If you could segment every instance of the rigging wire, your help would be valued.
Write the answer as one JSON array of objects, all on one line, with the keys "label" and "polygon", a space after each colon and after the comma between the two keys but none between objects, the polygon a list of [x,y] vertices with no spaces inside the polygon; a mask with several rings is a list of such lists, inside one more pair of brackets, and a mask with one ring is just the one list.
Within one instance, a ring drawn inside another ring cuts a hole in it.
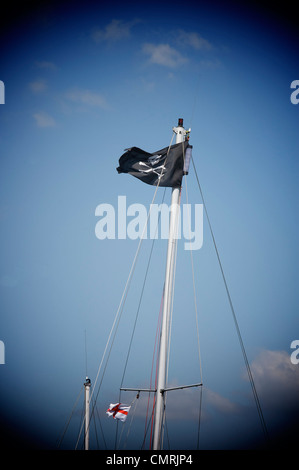
[{"label": "rigging wire", "polygon": [[[166,406],[165,408],[164,414],[165,416],[164,418],[165,422],[165,427],[167,440],[168,446],[168,450],[170,450],[171,449],[169,435],[168,431],[168,427],[166,418]],[[162,444],[163,446],[163,441]]]},{"label": "rigging wire", "polygon": [[[149,430],[149,426],[152,425],[154,417],[155,405],[154,405],[151,415],[151,417],[147,426],[146,431],[144,435],[143,444],[142,442],[141,450],[144,450],[145,442],[148,430]],[[150,444],[150,448],[151,450],[151,446]]]},{"label": "rigging wire", "polygon": [[[171,342],[172,324],[173,314],[174,298],[175,286],[176,270],[177,256],[178,242],[177,244],[178,236],[178,223],[177,225],[177,233],[175,234],[174,241],[173,254],[174,252],[173,260],[172,279],[171,286],[172,284],[170,295],[171,302],[170,305],[170,309],[169,322],[167,326],[167,355],[166,374],[166,378],[165,383],[168,384],[168,378],[170,355]],[[165,421],[166,417],[165,410],[166,409],[167,393],[164,393],[164,411],[162,420],[161,443],[161,448],[163,448],[164,432],[166,423]],[[178,203],[180,207],[181,199],[181,190],[180,188],[179,201]],[[182,142],[183,154],[184,152],[184,147]],[[158,366],[157,371],[158,373]]]},{"label": "rigging wire", "polygon": [[[200,382],[203,383],[202,365],[201,356],[200,346],[199,325],[199,318],[198,312],[196,292],[195,277],[194,268],[193,251],[194,250],[190,249],[191,267],[192,273],[193,293],[194,299],[195,317],[196,325],[197,339],[198,355],[200,374]],[[197,444],[197,450],[199,449],[199,445],[200,427],[201,422],[202,400],[202,391],[203,387],[199,387],[200,391],[199,400],[199,412],[198,421]],[[189,200],[188,195],[187,178],[185,175],[184,182],[185,180],[186,196],[187,208],[188,212],[189,228],[189,240],[191,240],[191,219],[189,211]]]},{"label": "rigging wire", "polygon": [[[145,288],[146,283],[150,265],[156,238],[157,231],[159,226],[160,216],[161,218],[161,211],[158,218],[154,236],[152,243],[146,269],[143,283],[140,296],[136,314],[133,328],[128,349],[122,377],[120,387],[119,398],[119,402],[121,402],[121,389],[123,386],[124,379],[126,372],[132,345],[138,319],[141,305]],[[166,190],[166,186],[163,193],[162,203],[163,205],[164,201]],[[115,443],[117,439],[118,427],[118,423],[117,421]],[[151,384],[150,387],[151,389]]]},{"label": "rigging wire", "polygon": [[193,107],[190,120],[190,128],[192,128],[193,121],[197,104],[197,99],[199,94],[199,90],[200,86],[201,76],[199,75],[196,84],[195,82],[195,87],[193,103]]},{"label": "rigging wire", "polygon": [[200,434],[201,422],[202,404],[202,394],[203,386],[202,386],[200,387],[199,388],[199,394],[200,392],[199,399],[199,412],[198,423],[197,440],[197,450],[199,450]]},{"label": "rigging wire", "polygon": [[[241,333],[223,268],[209,216],[193,158],[191,157],[196,179],[202,199],[204,208],[218,261],[229,303],[238,338],[243,356],[252,390],[265,438],[268,439],[268,434],[266,425],[250,366]],[[98,369],[94,385],[91,395],[91,399],[103,365],[110,341],[111,343],[98,390],[95,397],[91,417],[96,407],[96,403],[107,366],[120,321],[128,293],[129,288],[135,269],[137,260],[148,222],[150,214],[149,209],[148,217],[139,242],[120,302],[104,351],[103,356]],[[122,387],[127,367],[141,304],[151,259],[155,238],[154,238],[150,253],[138,306],[123,373],[120,388]],[[199,362],[201,382],[203,382],[202,377],[202,368],[199,337],[199,331],[198,312],[196,295],[193,254],[191,249],[190,251],[191,261],[194,299]],[[150,424],[151,426],[150,440],[151,442],[153,423],[154,419],[155,399],[154,399],[151,417],[147,426],[148,410],[147,411],[144,439],[142,447],[143,447]],[[168,352],[167,375],[168,376],[170,343],[171,339],[171,330],[173,303],[173,291],[172,298],[171,313],[168,328]],[[202,387],[200,387],[199,416],[197,443],[197,448],[199,448],[199,441],[202,401]],[[59,448],[66,432],[78,400],[84,387],[82,387],[62,436],[57,447]],[[85,344],[86,376],[87,374],[87,358],[86,329],[85,331]],[[163,420],[167,435],[169,445],[169,439],[166,418],[164,408],[164,416]],[[187,183],[187,178],[185,178],[186,189],[187,207],[189,211]],[[130,431],[134,415],[133,413],[127,434],[126,443]],[[153,199],[150,208],[153,205],[159,185],[159,181]],[[83,420],[76,447],[77,448],[84,422]],[[120,444],[124,428],[123,427],[119,440]],[[166,188],[164,189],[163,202],[165,193]],[[176,252],[174,262],[176,264]],[[135,414],[137,403],[134,409]],[[156,366],[156,375],[158,368]],[[166,393],[165,395],[165,404],[166,402]],[[169,146],[170,149],[172,139]],[[191,233],[191,226],[189,228]],[[189,221],[191,220],[189,215]]]},{"label": "rigging wire", "polygon": [[194,170],[197,182],[202,199],[205,212],[207,219],[215,250],[224,283],[232,314],[232,315],[236,330],[244,360],[252,390],[261,424],[264,434],[267,443],[268,441],[268,433],[262,410],[257,392],[251,370],[247,355],[241,333],[232,301],[228,286],[224,272],[216,242],[212,228],[206,205],[201,186],[200,184],[193,157],[191,157]]},{"label": "rigging wire", "polygon": [[[81,409],[81,412],[80,419],[79,423],[83,423],[84,426],[85,420],[85,409],[84,402]],[[81,435],[81,428],[79,425],[79,431],[77,445],[79,444],[79,440]],[[84,447],[84,441],[85,436],[83,436],[83,439],[81,445],[81,451]]]},{"label": "rigging wire", "polygon": [[98,418],[99,423],[101,432],[104,445],[105,449],[106,450],[107,450],[107,446],[104,433],[103,430],[103,429],[102,425],[101,420],[97,406],[95,406],[95,411]]},{"label": "rigging wire", "polygon": [[[104,361],[112,335],[113,335],[109,351],[106,362],[96,396],[94,401],[94,405],[91,412],[91,417],[92,417],[96,403],[98,397],[105,373],[118,328],[128,293],[130,284],[135,270],[138,257],[144,237],[148,224],[149,219],[151,212],[161,180],[169,152],[175,134],[173,131],[171,140],[168,149],[164,166],[157,184],[147,217],[143,230],[131,267],[124,289],[116,314],[111,328],[101,360],[98,369],[95,380],[94,385],[91,392],[90,401],[94,393],[95,389]],[[84,423],[83,421],[81,428],[75,448],[76,451],[79,442],[80,436],[82,432]]]},{"label": "rigging wire", "polygon": [[[104,352],[103,357],[98,370],[93,390],[94,390],[103,362],[114,328],[118,317],[120,312],[122,313],[126,298],[128,293],[128,289],[135,269],[137,260],[148,223],[149,217],[150,217],[151,209],[154,203],[159,185],[161,178],[160,178],[157,185],[150,207],[145,225],[137,248],[129,274],[128,278],[126,282],[119,306],[110,332],[106,346]],[[169,145],[167,156],[175,134],[173,132],[172,138]],[[119,320],[118,322],[117,326],[119,324]],[[110,350],[111,352],[111,347]]]},{"label": "rigging wire", "polygon": [[[167,345],[168,350],[167,355],[168,353],[166,372],[166,384],[168,381],[169,364],[170,356],[171,339],[172,323],[173,313],[174,299],[175,283],[176,271],[177,253],[178,245],[177,241],[178,237],[178,226],[177,229],[177,234],[176,232],[175,236],[174,257],[173,262],[174,266],[173,271],[172,288],[170,296],[171,300],[170,310],[170,314],[169,323],[167,331],[168,341],[168,347]],[[179,204],[180,206],[181,198],[181,191],[180,189]]]},{"label": "rigging wire", "polygon": [[[153,355],[152,364],[150,384],[150,389],[152,389],[152,375],[155,356],[156,353],[155,382],[154,388],[156,391],[157,387],[158,367],[159,357],[160,339],[161,333],[162,317],[164,298],[164,290],[165,286],[164,284],[162,295],[160,308],[159,315],[156,332],[155,342]],[[156,394],[154,394],[153,401],[151,420],[151,427],[149,445],[150,450],[152,445],[153,429],[154,417],[154,412],[156,404]],[[145,422],[145,430],[144,441],[145,441],[147,430]],[[148,405],[149,407],[150,396],[149,392],[148,401]],[[147,408],[146,423],[148,416],[148,410]]]},{"label": "rigging wire", "polygon": [[[152,243],[149,256],[145,274],[138,305],[135,320],[131,337],[127,354],[123,373],[122,377],[121,382],[120,388],[122,388],[125,375],[131,350],[133,340],[137,322],[143,297],[149,269],[152,257],[153,250],[155,243],[156,235],[158,228],[161,213],[160,211],[157,223],[157,225],[154,237]],[[162,199],[162,203],[160,204],[163,204],[165,196],[166,188],[164,188],[163,198]]]},{"label": "rigging wire", "polygon": [[[195,315],[197,338],[198,355],[200,375],[200,379],[201,383],[203,382],[202,373],[202,366],[200,349],[199,332],[198,310],[197,303],[195,281],[194,266],[193,255],[193,251],[191,248],[190,253],[192,272],[193,288]],[[177,235],[176,238],[176,242],[174,260],[174,273],[173,286],[171,294],[171,310],[168,331],[169,338],[168,339],[168,353],[166,375],[166,384],[168,380],[169,363],[170,357],[171,333],[171,329],[173,314],[174,293],[175,275],[176,271],[177,253]],[[168,442],[169,449],[170,447],[168,431],[166,417],[166,403],[167,395],[165,392],[164,397],[164,403],[163,426],[163,432],[161,433],[162,445],[163,447],[164,431],[166,429],[166,435]],[[199,414],[198,422],[197,443],[197,448],[199,448],[199,444],[200,424],[201,420],[202,400],[202,387],[200,387]],[[187,209],[189,212],[189,203],[187,183],[187,178],[185,177],[186,199],[187,205]],[[189,240],[191,240],[191,227],[189,223]],[[184,150],[183,146],[183,160],[185,159]],[[191,221],[190,214],[188,213],[189,219],[188,217],[189,222]],[[179,205],[181,201],[181,191],[180,194]]]},{"label": "rigging wire", "polygon": [[95,432],[97,447],[98,450],[100,448],[99,443],[98,434],[97,429],[95,415],[94,417],[94,421],[93,419],[94,423]]},{"label": "rigging wire", "polygon": [[61,445],[67,430],[73,415],[78,403],[80,397],[83,390],[83,385],[82,385],[79,393],[76,399],[75,403],[71,412],[68,420],[66,424],[61,437],[57,445],[58,450],[59,449]]},{"label": "rigging wire", "polygon": [[[193,251],[194,250],[190,249],[191,266],[192,276],[193,293],[194,299],[195,317],[196,323],[197,341],[198,351],[198,356],[200,372],[200,379],[201,383],[203,382],[202,375],[202,365],[200,349],[199,328],[198,312],[197,301],[196,293],[195,278],[194,268]],[[188,219],[191,224],[191,219],[189,211],[189,202],[187,184],[187,179],[185,176],[186,198],[188,214]],[[191,228],[189,223],[189,240],[191,240]]]},{"label": "rigging wire", "polygon": [[86,377],[88,377],[88,373],[87,360],[87,342],[86,329],[84,330],[85,342],[85,365],[86,373]]},{"label": "rigging wire", "polygon": [[[127,444],[128,439],[130,432],[132,424],[135,414],[139,397],[139,391],[136,396],[133,400],[130,406],[133,408],[129,415],[131,415],[130,422],[127,432],[123,448],[125,449]],[[125,426],[126,425],[123,425],[119,440],[119,443],[117,449],[119,449],[122,436]],[[123,423],[126,424],[126,423],[127,422]],[[133,407],[134,404],[134,409]]]}]

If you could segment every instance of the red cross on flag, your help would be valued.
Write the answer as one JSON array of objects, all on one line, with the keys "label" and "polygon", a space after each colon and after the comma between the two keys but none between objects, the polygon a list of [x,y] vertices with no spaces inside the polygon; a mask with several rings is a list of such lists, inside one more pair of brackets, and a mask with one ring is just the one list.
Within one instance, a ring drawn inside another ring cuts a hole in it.
[{"label": "red cross on flag", "polygon": [[113,416],[114,419],[119,419],[123,422],[126,420],[128,413],[131,407],[127,405],[119,404],[121,403],[118,403],[114,404],[110,404],[110,406],[106,412],[109,417],[112,416]]}]

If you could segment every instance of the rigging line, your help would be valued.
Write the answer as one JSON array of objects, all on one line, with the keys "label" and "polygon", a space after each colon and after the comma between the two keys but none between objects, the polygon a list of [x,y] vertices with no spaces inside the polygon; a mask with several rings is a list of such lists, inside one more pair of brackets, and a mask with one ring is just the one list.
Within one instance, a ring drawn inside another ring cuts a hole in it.
[{"label": "rigging line", "polygon": [[98,451],[100,449],[98,435],[96,423],[96,421],[95,416],[93,421],[94,421],[95,434],[96,438],[97,447]]},{"label": "rigging line", "polygon": [[[84,402],[81,410],[81,414],[79,423],[83,423],[84,426],[85,419],[84,406]],[[79,425],[79,431],[78,440],[76,444],[77,445],[79,444],[79,440],[80,438],[82,429],[81,429]],[[83,440],[81,444],[81,450],[83,449],[84,443],[84,437],[83,435]]]},{"label": "rigging line", "polygon": [[[128,294],[129,285],[130,285],[133,274],[135,270],[137,260],[144,237],[144,235],[148,225],[148,222],[160,182],[163,175],[164,165],[154,193],[153,199],[151,203],[146,222],[144,226],[134,258],[125,286],[114,320],[111,328],[100,364],[97,373],[95,380],[94,385],[91,392],[90,399],[91,400],[98,380],[99,374],[103,364],[111,337],[116,325],[116,330],[113,337],[112,342],[106,363],[103,373],[101,382],[97,392],[95,400],[95,405],[97,400],[101,386],[110,355],[114,341],[118,327],[123,311],[125,302]],[[175,133],[173,132],[171,140],[168,149],[165,161],[165,165],[169,152]],[[80,436],[82,432],[84,422],[83,421],[76,445],[75,450],[76,450],[79,442]],[[94,406],[91,412],[91,418],[94,411]]]},{"label": "rigging line", "polygon": [[200,431],[201,421],[202,403],[202,393],[203,387],[199,387],[200,391],[199,408],[198,426],[197,441],[197,450],[199,450],[199,443]]},{"label": "rigging line", "polygon": [[[135,255],[125,286],[119,305],[112,327],[110,332],[106,346],[104,352],[97,374],[91,396],[91,398],[103,363],[104,357],[106,353],[117,319],[123,305],[126,299],[128,289],[132,276],[134,272],[139,252],[141,247],[145,232],[147,228],[148,222],[153,204],[156,197],[157,191],[160,184],[160,178],[158,181],[150,207],[147,218]],[[169,152],[175,134],[174,131],[168,148],[166,159],[167,159]],[[163,169],[161,175],[163,174]]]},{"label": "rigging line", "polygon": [[[179,228],[180,216],[178,215],[179,219],[177,225],[177,231],[175,234],[175,241],[173,247],[173,254],[174,252],[173,261],[172,280],[171,285],[170,300],[171,298],[170,310],[169,323],[167,327],[167,355],[166,376],[166,385],[168,382],[169,365],[170,359],[170,354],[172,326],[173,315],[174,297],[175,288],[176,268],[177,259],[178,241],[178,232]],[[163,430],[161,434],[161,448],[163,448],[164,430],[165,429],[164,422],[166,414],[166,408],[167,394],[165,391],[163,395],[164,401],[164,414],[162,420],[162,426]],[[181,189],[180,187],[179,200],[178,204],[180,207],[181,201]],[[184,162],[184,146],[182,141],[183,157]]]},{"label": "rigging line", "polygon": [[[139,395],[137,395],[134,401],[135,401],[135,403],[134,407],[132,411],[130,423],[127,432],[126,439],[124,443],[123,448],[125,451],[127,444],[130,433],[133,421],[136,412]],[[133,406],[133,402],[131,406]]]},{"label": "rigging line", "polygon": [[[194,250],[190,249],[190,253],[192,273],[193,286],[194,302],[195,312],[196,328],[197,334],[198,354],[200,373],[200,380],[202,384],[203,382],[202,366],[200,346],[199,327],[199,317],[198,312],[197,301],[195,281],[194,264],[193,255],[193,251]],[[198,420],[197,443],[197,451],[199,448],[199,441],[200,433],[202,405],[202,387],[198,387],[200,388],[199,411]],[[186,199],[188,211],[188,219],[190,223],[189,226],[189,240],[191,240],[191,219],[189,211],[189,203],[187,183],[187,176],[185,176],[186,190]]]},{"label": "rigging line", "polygon": [[[167,330],[167,353],[166,376],[166,383],[168,383],[168,378],[170,357],[171,339],[173,314],[175,286],[176,270],[177,257],[179,230],[179,224],[181,220],[179,213],[178,218],[178,222],[176,225],[176,232],[174,235],[174,243],[172,247],[173,253],[172,261],[173,265],[172,274],[171,288],[170,297],[170,313],[168,321]],[[166,409],[167,393],[164,393],[163,397],[164,399],[164,410]],[[183,163],[185,161],[184,142],[182,140]],[[181,202],[182,188],[180,188],[179,198],[178,205],[180,206]],[[164,430],[161,435],[162,443],[163,447]],[[164,421],[165,417],[163,417],[162,422],[162,428],[164,429]]]},{"label": "rigging line", "polygon": [[[156,360],[155,379],[155,390],[157,390],[158,371],[160,344],[161,333],[162,321],[163,305],[164,301],[165,285],[165,283],[163,287],[163,292],[160,310],[159,314],[159,318],[157,327],[157,331],[156,338],[158,338],[157,346],[156,351]],[[151,422],[151,428],[149,445],[149,449],[151,449],[152,443],[153,431],[154,417],[154,413],[156,405],[156,394],[154,394],[153,401],[152,415]],[[156,342],[155,345],[156,347]]]},{"label": "rigging line", "polygon": [[[165,285],[163,287],[158,319],[156,331],[154,347],[153,354],[151,369],[150,382],[150,390],[152,387],[152,380],[153,370],[155,359],[155,355],[157,350],[157,354],[156,363],[158,359],[159,339],[157,344],[157,340],[160,335],[160,331],[162,318],[162,314],[164,297],[164,293]],[[149,407],[150,399],[150,394],[149,392],[148,398],[146,414],[144,435],[146,435],[147,424]],[[155,384],[155,389],[157,385],[157,363],[156,365]],[[166,191],[166,187],[164,193],[162,203],[164,202],[165,193]],[[159,224],[161,213],[160,211],[159,216],[158,222]],[[155,399],[154,397],[153,403],[153,407],[154,407]],[[158,224],[157,224],[155,235],[156,235]]]},{"label": "rigging line", "polygon": [[[113,325],[108,339],[107,346],[109,341],[112,334],[116,320],[120,311],[122,313],[127,296],[129,287],[136,265],[137,260],[144,237],[145,232],[147,228],[151,212],[156,196],[158,188],[159,187],[161,178],[160,177],[149,209],[149,210],[146,222],[144,226],[143,230],[136,252],[131,268],[124,290],[118,309],[115,320]],[[169,152],[175,134],[174,131],[168,148],[166,159],[167,159]],[[101,362],[96,378],[93,390],[94,390],[99,373],[102,362]],[[163,173],[163,169],[160,176],[162,177]],[[119,319],[117,325],[118,328],[120,317]],[[116,332],[115,332],[113,340],[114,340]],[[105,355],[106,348],[104,353]],[[111,347],[110,350],[111,352]]]},{"label": "rigging line", "polygon": [[[174,296],[175,287],[176,269],[177,258],[178,240],[178,223],[177,226],[177,232],[175,235],[175,241],[173,249],[174,251],[174,255],[173,264],[174,266],[173,271],[172,288],[170,298],[171,298],[170,313],[169,323],[167,331],[168,340],[167,353],[166,379],[166,385],[168,382],[168,374],[169,370],[170,352],[171,343],[172,323],[173,316]],[[165,392],[164,406],[166,407],[166,399],[167,395]],[[181,202],[181,191],[180,189],[179,202],[179,206]],[[183,153],[184,151],[184,146],[183,148]]]},{"label": "rigging line", "polygon": [[[199,326],[197,300],[196,294],[195,277],[194,268],[193,251],[194,250],[190,249],[191,266],[192,272],[193,289],[194,301],[195,314],[196,326],[197,336],[198,354],[200,373],[200,380],[203,384],[202,371],[202,365],[200,347],[199,330]],[[190,223],[189,226],[189,240],[191,240],[191,218],[190,211],[188,194],[187,181],[187,176],[185,176],[186,198],[188,214],[188,219]]]},{"label": "rigging line", "polygon": [[[149,270],[150,265],[154,246],[157,232],[161,215],[161,211],[160,210],[154,237],[153,239],[146,269],[145,275],[141,292],[137,309],[135,320],[131,337],[127,355],[120,387],[121,388],[122,388],[125,375],[131,350],[133,340],[136,327],[139,314],[142,301],[145,287]],[[164,201],[165,196],[166,188],[165,186],[161,205]]]},{"label": "rigging line", "polygon": [[[171,340],[172,320],[173,316],[174,294],[175,285],[176,269],[177,256],[178,242],[178,236],[179,224],[181,220],[180,217],[180,212],[178,215],[178,222],[176,225],[176,232],[174,235],[174,243],[172,249],[174,256],[172,257],[173,269],[171,267],[172,273],[171,289],[170,296],[171,301],[170,306],[170,310],[169,323],[167,326],[167,355],[166,376],[166,384],[168,381],[168,373],[169,369],[170,351]],[[185,161],[184,142],[182,140],[183,163]],[[181,186],[180,188],[179,199],[178,204],[180,209],[181,199]],[[166,405],[166,393],[165,395],[165,407]]]},{"label": "rigging line", "polygon": [[85,365],[86,373],[86,377],[88,377],[87,359],[87,342],[86,333],[86,329],[84,330],[85,338]]},{"label": "rigging line", "polygon": [[198,177],[196,169],[194,162],[193,157],[191,157],[196,178],[201,195],[209,227],[217,257],[224,283],[232,314],[235,326],[241,349],[246,367],[254,398],[264,434],[266,441],[268,441],[268,433],[262,410],[259,399],[256,389],[250,366],[247,356],[245,348],[240,330],[235,312],[230,294],[224,272],[220,258],[211,224],[208,214],[207,209]]},{"label": "rigging line", "polygon": [[166,420],[166,395],[167,395],[164,391],[163,396],[163,400],[164,404],[163,409],[162,424],[161,429],[160,444],[160,448],[163,449],[164,439],[165,430]]},{"label": "rigging line", "polygon": [[[110,356],[114,343],[120,322],[124,308],[130,285],[136,266],[137,259],[140,251],[141,246],[144,236],[145,230],[147,226],[152,206],[154,202],[156,195],[158,186],[157,186],[150,208],[147,219],[146,223],[143,230],[135,256],[123,294],[117,313],[115,320],[108,339],[104,353],[96,379],[95,383],[95,385],[98,380],[99,372],[103,362],[113,330],[114,330],[113,338],[112,339],[106,361],[103,371],[100,383],[96,394],[95,405],[99,394],[104,377],[108,364]],[[93,408],[91,413],[91,417],[92,416],[94,408]],[[94,385],[93,392],[96,386]],[[92,391],[91,397],[93,395]]]},{"label": "rigging line", "polygon": [[77,397],[74,405],[68,420],[65,426],[64,430],[60,439],[57,445],[58,450],[60,447],[67,430],[71,420],[74,412],[75,410],[80,397],[83,390],[83,384],[82,386],[79,393]]},{"label": "rigging line", "polygon": [[[119,450],[122,437],[125,426],[128,420],[126,420],[126,421],[122,423],[122,428],[120,436],[117,445],[117,434],[115,437],[115,450]],[[135,397],[129,406],[132,407],[137,398],[138,397]],[[131,409],[130,411],[130,416],[131,414]],[[132,417],[131,420],[132,422]],[[118,424],[118,419],[117,422]]]},{"label": "rigging line", "polygon": [[[175,280],[176,272],[177,252],[178,246],[178,223],[176,225],[177,232],[174,235],[174,242],[172,246],[173,255],[172,260],[172,267],[170,268],[172,272],[171,289],[169,292],[170,303],[169,314],[168,322],[166,328],[167,328],[166,332],[167,338],[167,359],[165,379],[166,383],[168,382],[168,378],[170,355],[171,337],[173,313],[174,297]],[[167,394],[164,392],[164,409],[166,406],[166,398]],[[157,381],[158,367],[158,357],[157,355],[156,376]],[[180,187],[179,200],[178,204],[180,207],[181,199],[181,189]],[[151,439],[152,439],[153,424],[152,422],[151,435]],[[182,141],[183,155],[184,153],[184,146]],[[178,215],[178,222],[180,221],[180,215]],[[159,348],[160,346],[160,337],[159,339]],[[151,440],[150,441],[150,448],[151,446]],[[158,386],[155,384],[155,388]],[[154,401],[153,407],[155,403]],[[162,427],[164,426],[162,423]]]},{"label": "rigging line", "polygon": [[103,430],[101,422],[101,420],[97,406],[95,408],[96,415],[97,415],[100,427],[100,428],[102,435],[103,443],[104,441],[105,450],[107,450],[107,446],[104,433]]},{"label": "rigging line", "polygon": [[190,122],[190,128],[192,128],[192,125],[194,117],[196,107],[197,103],[197,98],[199,93],[200,81],[201,78],[199,74],[198,79],[198,80],[195,87],[195,92],[194,94],[193,107]]},{"label": "rigging line", "polygon": [[[162,297],[161,299],[159,313],[157,325],[156,330],[154,346],[153,353],[150,378],[149,388],[152,389],[152,381],[154,366],[156,353],[157,339],[160,329],[161,318],[163,305],[164,293],[164,286],[163,288]],[[146,410],[145,429],[144,431],[146,434],[148,416],[150,399],[151,394],[149,391],[148,396],[147,408]]]},{"label": "rigging line", "polygon": [[[168,428],[166,416],[166,407],[165,410],[165,428],[166,434],[168,445],[168,450],[171,450],[170,441],[169,437]],[[163,446],[163,441],[162,444]]]},{"label": "rigging line", "polygon": [[[154,417],[154,413],[156,404],[154,402],[153,411],[152,409],[151,417],[148,424],[141,447],[141,450],[144,450],[145,443],[146,437],[150,424],[154,424],[153,423]],[[151,441],[149,449],[151,450]],[[150,440],[152,439],[152,436],[150,436]],[[151,426],[152,429],[152,425]]]}]

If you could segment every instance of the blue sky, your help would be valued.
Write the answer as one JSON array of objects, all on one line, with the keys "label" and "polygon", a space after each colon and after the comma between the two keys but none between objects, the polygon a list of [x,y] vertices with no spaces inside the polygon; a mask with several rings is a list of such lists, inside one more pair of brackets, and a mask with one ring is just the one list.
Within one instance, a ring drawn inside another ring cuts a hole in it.
[{"label": "blue sky", "polygon": [[[298,39],[289,9],[269,11],[262,6],[197,2],[183,7],[177,2],[160,2],[121,4],[113,1],[108,4],[99,2],[46,2],[25,11],[21,9],[16,17],[4,16],[1,38],[0,79],[5,83],[5,104],[0,106],[0,207],[1,231],[0,286],[0,339],[5,343],[5,365],[0,365],[1,417],[6,434],[9,425],[15,443],[25,432],[30,444],[53,449],[70,414],[86,375],[85,330],[88,375],[94,380],[139,240],[100,240],[95,237],[96,207],[103,202],[117,206],[118,195],[126,195],[128,205],[139,202],[149,207],[155,189],[127,175],[117,175],[116,168],[124,149],[135,145],[152,152],[168,145],[178,118],[183,117],[185,126],[192,128],[190,140],[197,169],[270,436],[284,444],[293,433],[293,419],[298,416],[299,366],[290,362],[290,343],[299,337],[298,306],[298,107],[290,102],[291,82],[299,78]],[[263,437],[206,219],[204,219],[204,246],[194,254],[204,386],[200,447],[209,449],[259,446]],[[199,382],[190,253],[183,250],[183,241],[179,242],[169,378],[171,385]],[[128,387],[148,385],[166,261],[166,241],[158,240],[155,247],[124,383]],[[108,448],[114,447],[115,423],[104,416],[109,402],[116,402],[151,243],[145,240],[97,402]],[[193,403],[198,403],[198,389],[169,394],[168,422],[170,443],[173,448],[196,448],[197,418]],[[139,436],[143,434],[146,397],[140,398],[127,448],[140,448]],[[62,446],[71,449],[75,447],[82,405],[82,399]],[[192,168],[188,177],[189,203],[202,203]],[[159,189],[156,201],[161,203],[164,189]],[[133,399],[130,394],[121,398],[125,403]],[[170,190],[166,192],[166,201],[170,201]],[[182,202],[186,201],[183,187]]]}]

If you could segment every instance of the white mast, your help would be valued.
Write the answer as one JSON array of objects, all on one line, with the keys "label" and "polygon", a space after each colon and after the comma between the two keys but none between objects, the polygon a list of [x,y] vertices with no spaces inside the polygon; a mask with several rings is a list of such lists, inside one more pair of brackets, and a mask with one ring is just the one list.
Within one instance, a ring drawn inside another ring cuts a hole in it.
[{"label": "white mast", "polygon": [[[161,441],[164,416],[164,395],[166,387],[166,378],[169,332],[169,323],[171,304],[171,299],[173,288],[174,260],[177,240],[177,233],[179,217],[179,209],[180,187],[174,187],[172,191],[169,234],[167,254],[166,271],[165,278],[163,311],[161,333],[157,384],[155,414],[153,446],[153,450],[159,450],[161,446]],[[183,127],[183,119],[178,119],[178,126],[172,129],[176,134],[176,143],[182,143],[185,139],[186,131]]]},{"label": "white mast", "polygon": [[[165,396],[168,391],[202,386],[202,383],[198,383],[168,388],[166,383],[167,377],[167,371],[170,324],[170,316],[172,303],[174,270],[174,262],[176,251],[179,218],[180,212],[179,201],[180,203],[180,187],[173,187],[172,192],[169,233],[164,290],[163,310],[161,331],[159,355],[158,373],[157,378],[157,389],[127,388],[119,388],[124,391],[154,392],[156,397],[155,404],[153,450],[160,450],[162,447],[162,439],[165,416],[164,412],[165,404]],[[185,130],[183,126],[183,119],[178,119],[178,126],[172,129],[176,134],[176,144],[184,142],[186,136],[192,129]],[[191,155],[185,156],[185,160],[184,165],[189,160]],[[184,169],[184,174],[188,174],[188,163]]]},{"label": "white mast", "polygon": [[89,414],[90,400],[90,391],[91,383],[90,379],[86,376],[86,382],[84,383],[85,391],[85,433],[84,446],[85,450],[89,450],[89,430],[90,422],[89,418],[90,418]]}]

